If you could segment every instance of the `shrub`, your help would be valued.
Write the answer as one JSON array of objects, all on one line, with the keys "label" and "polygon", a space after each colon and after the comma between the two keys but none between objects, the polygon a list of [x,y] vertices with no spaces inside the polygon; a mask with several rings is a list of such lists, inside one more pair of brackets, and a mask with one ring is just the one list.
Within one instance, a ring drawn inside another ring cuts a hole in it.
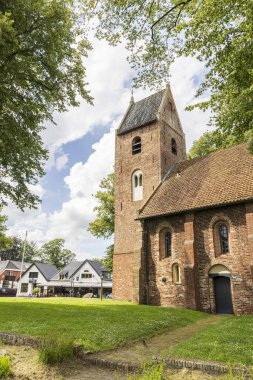
[{"label": "shrub", "polygon": [[42,340],[40,344],[39,351],[39,360],[45,364],[53,364],[64,361],[62,360],[72,357],[74,353],[74,341],[66,335],[55,335],[51,337],[43,340]]},{"label": "shrub", "polygon": [[153,363],[149,361],[145,362],[147,363],[144,363],[142,372],[141,374],[131,375],[128,378],[128,380],[163,380],[164,367],[164,363]]},{"label": "shrub", "polygon": [[12,374],[10,364],[10,358],[7,356],[3,356],[5,357],[0,357],[0,379],[5,379],[9,377]]}]

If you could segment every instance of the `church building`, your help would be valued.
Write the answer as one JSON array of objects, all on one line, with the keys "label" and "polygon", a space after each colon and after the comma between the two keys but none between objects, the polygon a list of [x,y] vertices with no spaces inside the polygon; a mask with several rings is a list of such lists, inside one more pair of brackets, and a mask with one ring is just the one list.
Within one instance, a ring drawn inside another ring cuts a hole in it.
[{"label": "church building", "polygon": [[237,315],[253,313],[253,156],[249,153],[247,143],[232,147],[190,160],[186,159],[185,137],[170,88],[168,85],[165,89],[137,102],[131,101],[127,111],[116,133],[115,184],[115,241],[113,283],[113,299],[131,301],[143,304],[182,307],[213,313],[233,313]]}]

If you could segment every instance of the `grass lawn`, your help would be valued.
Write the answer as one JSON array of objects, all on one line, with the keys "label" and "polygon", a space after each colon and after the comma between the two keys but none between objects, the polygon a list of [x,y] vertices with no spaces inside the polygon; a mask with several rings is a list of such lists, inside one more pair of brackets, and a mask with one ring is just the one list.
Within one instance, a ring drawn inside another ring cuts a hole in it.
[{"label": "grass lawn", "polygon": [[253,366],[253,316],[232,317],[223,318],[220,322],[205,327],[198,333],[194,335],[189,339],[178,344],[169,354],[171,356],[184,358],[199,359],[214,361],[218,361],[232,364],[239,363]]},{"label": "grass lawn", "polygon": [[82,342],[87,350],[98,351],[100,350],[111,349],[134,340],[154,335],[170,329],[185,326],[208,316],[203,313],[184,309],[166,308],[138,305],[108,300],[103,301],[97,300],[64,298],[32,299],[0,298],[0,332],[11,332],[22,335],[27,335],[39,337],[46,337],[56,333],[65,334],[77,341]]}]

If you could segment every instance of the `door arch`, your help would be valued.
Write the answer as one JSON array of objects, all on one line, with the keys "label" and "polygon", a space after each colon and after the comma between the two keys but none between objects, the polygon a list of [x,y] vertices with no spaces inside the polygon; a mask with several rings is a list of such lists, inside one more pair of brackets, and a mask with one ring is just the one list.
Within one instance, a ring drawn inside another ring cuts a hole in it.
[{"label": "door arch", "polygon": [[233,314],[233,307],[231,291],[230,272],[224,265],[217,265],[213,266],[209,272],[209,277],[213,278],[214,290],[215,299],[216,313],[225,314]]}]

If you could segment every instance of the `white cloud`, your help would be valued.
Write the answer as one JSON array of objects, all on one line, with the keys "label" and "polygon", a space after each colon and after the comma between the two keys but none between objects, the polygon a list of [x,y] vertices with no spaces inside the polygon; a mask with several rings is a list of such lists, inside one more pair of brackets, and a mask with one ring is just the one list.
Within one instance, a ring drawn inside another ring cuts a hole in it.
[{"label": "white cloud", "polygon": [[56,159],[56,163],[55,165],[57,170],[59,171],[65,168],[67,163],[69,159],[67,154],[63,154],[59,156]]},{"label": "white cloud", "polygon": [[[112,170],[114,161],[114,131],[126,109],[130,99],[130,90],[125,86],[131,76],[131,71],[126,61],[126,53],[123,47],[113,48],[101,42],[96,42],[95,48],[87,62],[88,79],[91,84],[94,106],[82,102],[79,108],[69,110],[69,112],[61,115],[56,115],[57,127],[52,126],[48,127],[43,136],[45,141],[51,152],[51,160],[46,169],[55,166],[59,171],[66,165],[68,158],[62,150],[63,144],[78,139],[94,129],[109,124],[112,128],[97,143],[92,146],[93,151],[86,162],[78,162],[71,167],[68,174],[64,179],[64,183],[69,192],[69,196],[59,210],[45,213],[41,204],[38,210],[28,210],[23,213],[19,211],[12,205],[6,211],[9,217],[10,233],[24,235],[25,230],[29,230],[29,239],[41,243],[57,237],[65,238],[67,247],[77,252],[80,258],[98,256],[103,255],[104,249],[110,242],[94,238],[87,230],[89,222],[94,219],[93,209],[96,203],[92,194],[96,193],[101,179],[107,175]],[[205,131],[209,115],[197,110],[190,112],[184,110],[186,106],[193,103],[196,89],[195,79],[203,73],[203,64],[192,58],[181,58],[174,63],[172,67],[171,87],[186,136],[188,149],[193,140],[198,138]],[[147,90],[139,90],[134,93],[135,101],[149,94]],[[34,189],[39,195],[43,195],[45,190],[38,184]]]}]

